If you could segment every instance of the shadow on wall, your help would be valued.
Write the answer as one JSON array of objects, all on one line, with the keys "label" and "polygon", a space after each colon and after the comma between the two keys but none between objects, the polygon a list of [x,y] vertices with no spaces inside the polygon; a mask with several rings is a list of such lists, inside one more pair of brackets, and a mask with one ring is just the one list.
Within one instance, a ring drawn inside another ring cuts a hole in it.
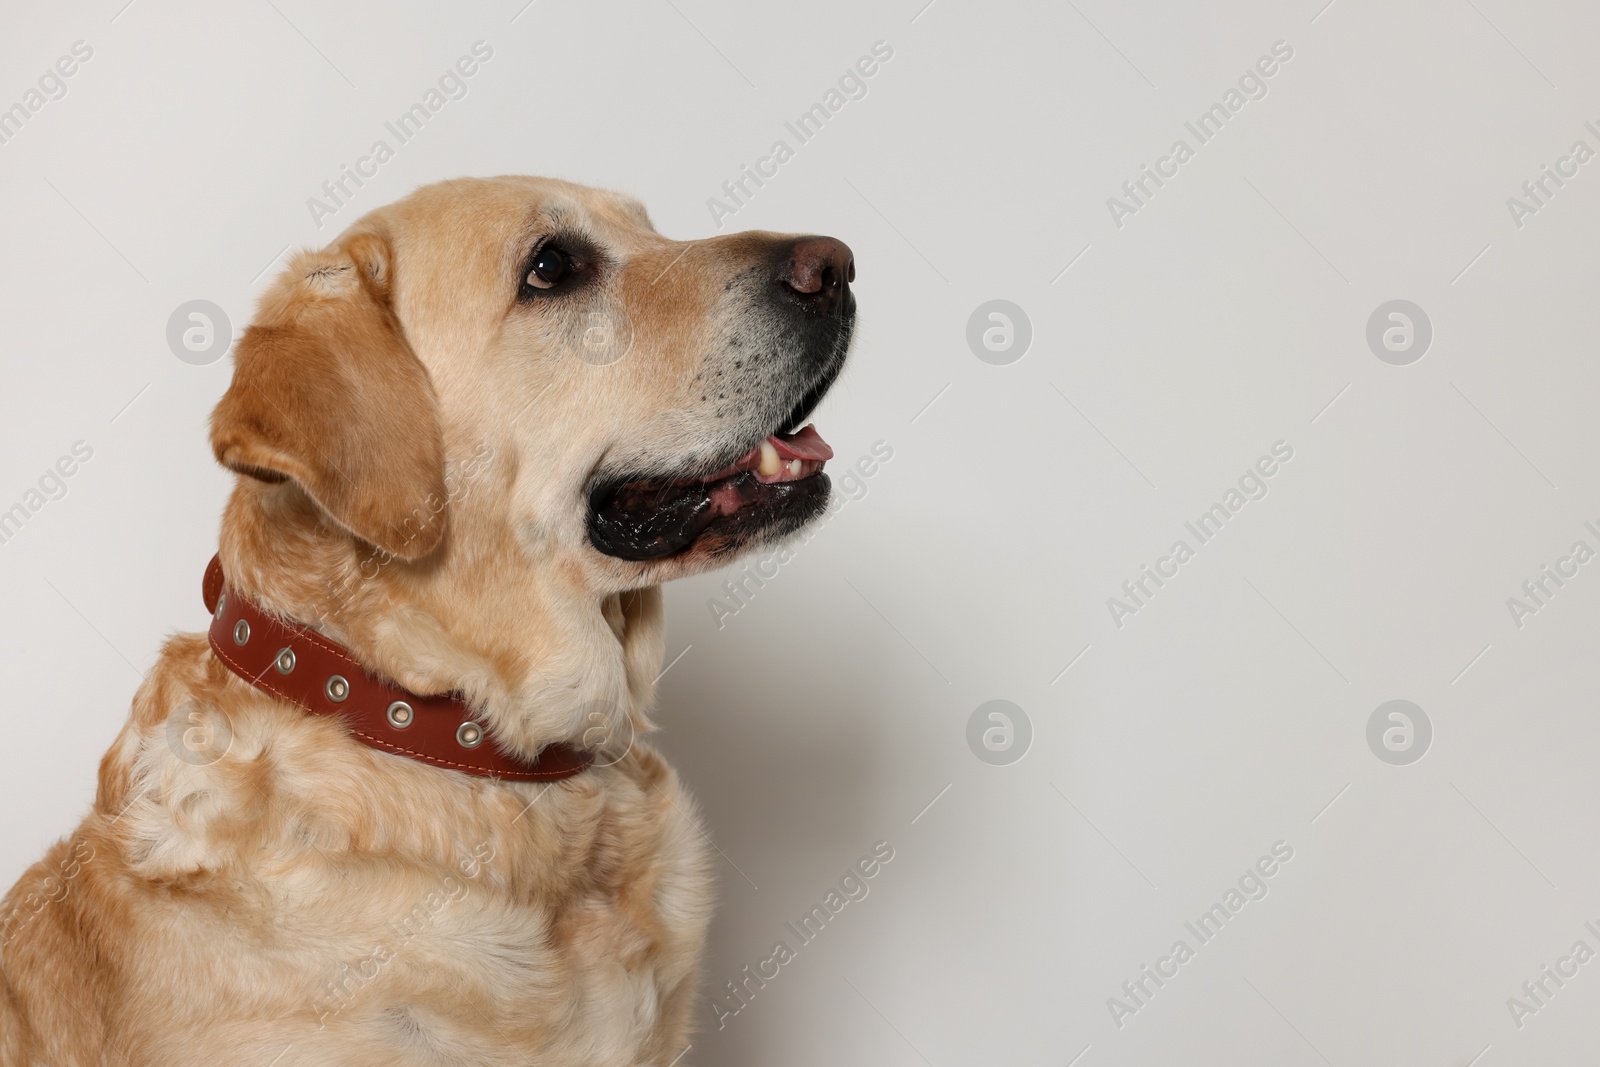
[{"label": "shadow on wall", "polygon": [[[651,739],[665,751],[700,804],[713,839],[759,884],[755,870],[824,878],[861,836],[880,832],[872,825],[888,738],[872,729],[885,702],[880,635],[834,631],[834,649],[815,648],[827,669],[796,661],[772,643],[770,629],[753,625],[748,631],[711,635],[690,653],[701,657],[698,670],[678,671],[664,679],[656,718],[662,729]],[[721,884],[727,898],[738,875],[725,864]]]},{"label": "shadow on wall", "polygon": [[[751,1000],[735,1024],[719,1030],[715,1000],[727,979],[740,980],[743,967],[768,955],[776,941],[800,944],[784,924],[807,912],[870,842],[895,835],[882,798],[893,737],[884,711],[889,703],[881,662],[892,652],[877,634],[832,626],[818,629],[793,616],[784,618],[783,628],[808,628],[811,654],[800,662],[772,638],[778,627],[758,624],[697,638],[691,656],[705,654],[691,671],[676,670],[664,679],[657,719],[663,729],[651,739],[667,754],[700,806],[704,827],[724,856],[715,856],[718,906],[709,935],[695,1017],[695,1062],[711,1067],[747,1063],[766,1055],[788,1029],[829,1010],[819,1003],[818,970],[828,968],[827,955],[850,940],[850,924],[818,934],[819,948],[797,948],[799,956],[782,970],[812,977],[788,978]],[[688,588],[673,592],[699,606]]]}]

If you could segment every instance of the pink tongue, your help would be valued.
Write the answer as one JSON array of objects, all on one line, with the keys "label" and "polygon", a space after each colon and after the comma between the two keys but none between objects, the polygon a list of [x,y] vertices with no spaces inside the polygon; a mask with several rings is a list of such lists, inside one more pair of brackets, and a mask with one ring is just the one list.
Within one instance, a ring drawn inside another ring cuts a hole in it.
[{"label": "pink tongue", "polygon": [[832,458],[834,454],[831,448],[821,437],[813,425],[809,424],[793,435],[774,434],[768,438],[780,456],[785,460],[794,459],[813,461],[825,461]]},{"label": "pink tongue", "polygon": [[[797,460],[820,463],[832,458],[834,454],[831,448],[820,436],[812,425],[808,425],[793,435],[779,434],[770,435],[767,439],[783,461]],[[719,481],[737,472],[757,469],[761,464],[762,445],[757,445],[732,466],[702,478],[704,482]]]}]

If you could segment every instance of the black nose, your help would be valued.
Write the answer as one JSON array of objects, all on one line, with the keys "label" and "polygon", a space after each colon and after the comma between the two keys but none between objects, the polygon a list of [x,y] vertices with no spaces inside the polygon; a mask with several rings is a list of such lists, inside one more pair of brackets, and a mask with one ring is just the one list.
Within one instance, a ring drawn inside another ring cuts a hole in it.
[{"label": "black nose", "polygon": [[794,240],[782,262],[778,280],[787,292],[804,306],[823,314],[834,315],[849,307],[850,300],[849,286],[855,275],[853,255],[849,247],[837,239],[820,236],[809,236]]}]

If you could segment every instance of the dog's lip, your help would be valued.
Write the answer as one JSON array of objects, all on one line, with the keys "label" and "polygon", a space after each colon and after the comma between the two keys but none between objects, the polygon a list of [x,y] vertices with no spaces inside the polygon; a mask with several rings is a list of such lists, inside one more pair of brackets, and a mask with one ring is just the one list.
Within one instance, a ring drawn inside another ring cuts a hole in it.
[{"label": "dog's lip", "polygon": [[836,339],[836,348],[817,379],[804,393],[779,427],[780,430],[805,424],[842,373],[846,351],[853,328],[853,308],[846,321],[845,326]]},{"label": "dog's lip", "polygon": [[[778,431],[766,435],[732,459],[704,465],[712,468],[706,473],[660,474],[639,474],[620,477],[601,477],[592,482],[590,497],[601,497],[622,488],[648,484],[663,488],[682,488],[725,480],[739,473],[750,471],[763,483],[790,481],[821,471],[826,461],[833,458],[834,451],[811,423],[792,433]],[[779,468],[773,471],[774,461]]]},{"label": "dog's lip", "polygon": [[814,468],[793,477],[760,480],[754,471],[742,470],[716,481],[688,480],[680,485],[639,479],[619,485],[592,498],[588,529],[591,544],[603,554],[635,562],[653,562],[680,556],[694,550],[704,537],[710,537],[712,545],[735,543],[741,537],[783,522],[783,516],[827,498],[830,480],[820,471],[821,461],[788,461]]},{"label": "dog's lip", "polygon": [[704,475],[672,477],[644,476],[613,480],[596,487],[590,494],[589,528],[591,544],[606,554],[639,561],[669,557],[690,549],[708,530],[736,528],[751,521],[751,516],[782,508],[827,481],[821,470],[834,452],[810,424],[795,433],[770,433],[733,462]]},{"label": "dog's lip", "polygon": [[[703,482],[719,481],[742,471],[754,471],[761,482],[796,480],[802,470],[808,475],[820,471],[827,460],[833,458],[833,450],[810,423],[794,433],[771,433],[734,462],[711,474],[692,480]],[[775,455],[779,469],[775,472],[771,471]]]}]

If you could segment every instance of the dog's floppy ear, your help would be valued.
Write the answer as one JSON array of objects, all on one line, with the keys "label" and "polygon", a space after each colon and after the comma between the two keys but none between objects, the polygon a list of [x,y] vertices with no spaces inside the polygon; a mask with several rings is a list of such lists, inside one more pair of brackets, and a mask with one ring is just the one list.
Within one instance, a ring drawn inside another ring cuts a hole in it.
[{"label": "dog's floppy ear", "polygon": [[382,232],[368,231],[347,236],[326,251],[299,254],[263,299],[258,314],[236,347],[234,377],[211,417],[211,440],[217,461],[234,471],[269,482],[294,481],[340,526],[383,551],[404,560],[418,560],[436,548],[445,533],[447,496],[441,426],[431,379],[409,345],[391,304],[395,266],[392,248]]}]

